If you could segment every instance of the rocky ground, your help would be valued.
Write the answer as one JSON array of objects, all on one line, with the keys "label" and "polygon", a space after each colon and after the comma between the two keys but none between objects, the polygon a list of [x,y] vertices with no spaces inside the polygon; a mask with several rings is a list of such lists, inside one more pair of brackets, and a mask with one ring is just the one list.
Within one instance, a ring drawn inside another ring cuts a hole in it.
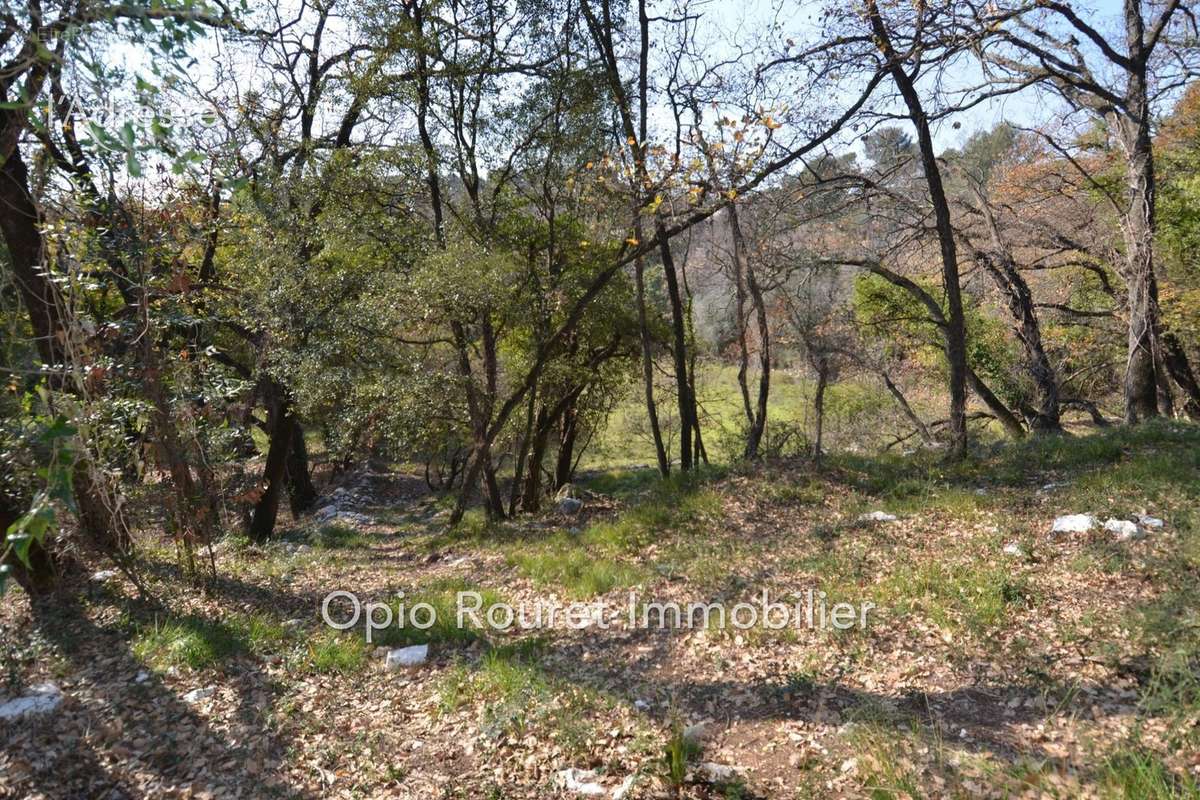
[{"label": "rocky ground", "polygon": [[[203,590],[186,587],[171,551],[147,531],[140,569],[155,597],[140,599],[127,578],[103,565],[58,596],[35,603],[15,589],[3,598],[0,795],[7,797],[492,797],[1194,797],[1200,768],[1200,645],[1200,434],[1195,427],[1165,426],[997,450],[960,469],[929,460],[832,459],[821,471],[800,463],[716,472],[664,485],[643,471],[594,474],[581,482],[572,499],[536,517],[489,528],[478,516],[447,532],[444,505],[410,475],[376,472],[356,474],[327,493],[314,516],[265,547],[229,538],[214,549],[215,572]],[[648,602],[751,602],[766,589],[775,598],[823,591],[828,603],[876,604],[865,629],[699,627],[663,630],[628,624],[629,593],[639,614]],[[483,606],[591,603],[588,628],[557,620],[536,630],[502,632],[453,620],[456,595],[476,591]],[[338,633],[321,621],[321,600],[336,589],[407,611],[424,601],[440,613],[429,630],[392,626],[364,640],[362,624]]]}]

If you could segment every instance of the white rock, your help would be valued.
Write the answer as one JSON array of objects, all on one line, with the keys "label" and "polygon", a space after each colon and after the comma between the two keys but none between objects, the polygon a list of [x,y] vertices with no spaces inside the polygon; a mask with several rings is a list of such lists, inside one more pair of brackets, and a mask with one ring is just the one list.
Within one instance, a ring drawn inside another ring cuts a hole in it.
[{"label": "white rock", "polygon": [[303,620],[298,618],[285,620],[282,624],[282,628],[289,630],[296,630],[303,627]]},{"label": "white rock", "polygon": [[575,768],[568,768],[557,773],[557,781],[562,788],[586,796],[602,796],[608,793],[604,787],[594,781],[595,772],[591,770],[583,770]]},{"label": "white rock", "polygon": [[583,506],[583,501],[570,497],[566,497],[559,501],[556,508],[557,512],[561,514],[572,515],[579,513]]},{"label": "white rock", "polygon": [[1053,533],[1086,533],[1093,529],[1098,522],[1094,516],[1087,514],[1071,514],[1058,517],[1054,520],[1051,531]]},{"label": "white rock", "polygon": [[623,800],[627,796],[634,786],[636,776],[632,774],[626,777],[612,792],[612,796],[613,800]]},{"label": "white rock", "polygon": [[320,521],[325,521],[333,518],[337,516],[339,512],[338,506],[331,504],[323,507],[313,514],[315,518]]},{"label": "white rock", "polygon": [[134,677],[134,682],[139,684],[144,683],[150,679],[150,673],[144,670],[140,670]]},{"label": "white rock", "polygon": [[699,765],[699,771],[706,780],[711,783],[727,783],[738,777],[738,768],[713,762],[704,762]]},{"label": "white rock", "polygon": [[1004,554],[1015,557],[1026,558],[1027,554],[1023,547],[1019,543],[1011,542],[1004,546],[1003,551]]},{"label": "white rock", "polygon": [[196,689],[183,695],[182,699],[189,704],[193,704],[213,696],[216,691],[216,687],[211,686]]},{"label": "white rock", "polygon": [[14,721],[27,717],[40,716],[53,712],[61,705],[63,698],[60,689],[53,683],[41,683],[29,687],[28,693],[22,696],[11,700],[0,705],[0,721]]},{"label": "white rock", "polygon": [[639,698],[634,700],[633,704],[635,708],[639,711],[646,711],[650,709],[650,703],[642,699]]},{"label": "white rock", "polygon": [[858,522],[892,522],[897,521],[897,517],[889,513],[877,510],[858,516]]},{"label": "white rock", "polygon": [[98,582],[106,582],[115,578],[119,575],[118,571],[114,569],[108,569],[104,570],[98,571],[91,575],[91,580]]},{"label": "white rock", "polygon": [[1146,515],[1137,515],[1136,518],[1137,522],[1143,527],[1149,529],[1162,529],[1164,526],[1164,522],[1162,519]]},{"label": "white rock", "polygon": [[1117,541],[1130,541],[1142,538],[1143,535],[1136,523],[1126,520],[1122,520],[1114,518],[1110,518],[1104,522],[1104,530],[1116,534]]},{"label": "white rock", "polygon": [[395,671],[401,668],[417,666],[425,662],[428,657],[428,644],[422,644],[392,650],[387,653],[385,664],[387,669]]}]

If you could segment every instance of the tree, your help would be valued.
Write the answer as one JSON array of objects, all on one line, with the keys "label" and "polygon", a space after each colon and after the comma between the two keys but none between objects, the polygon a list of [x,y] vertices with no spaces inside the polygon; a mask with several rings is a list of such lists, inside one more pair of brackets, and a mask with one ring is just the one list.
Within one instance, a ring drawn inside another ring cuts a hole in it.
[{"label": "tree", "polygon": [[[1082,115],[1112,139],[1123,167],[1123,191],[1108,187],[1099,175],[1087,172],[1087,179],[1113,209],[1120,223],[1125,252],[1121,272],[1127,286],[1128,354],[1124,385],[1126,423],[1132,424],[1165,411],[1168,391],[1154,255],[1157,190],[1152,128],[1157,106],[1195,73],[1200,53],[1183,28],[1196,25],[1193,13],[1181,0],[1169,0],[1158,9],[1137,0],[1123,0],[1121,13],[1124,41],[1114,42],[1066,3],[1041,0],[1037,2],[973,7],[976,23],[992,31],[982,50],[986,63],[1008,80],[1024,84],[1035,82],[1062,100],[1068,112]],[[1086,170],[1077,158],[1070,157],[1073,144],[1048,134],[1048,138],[1073,166]]]}]

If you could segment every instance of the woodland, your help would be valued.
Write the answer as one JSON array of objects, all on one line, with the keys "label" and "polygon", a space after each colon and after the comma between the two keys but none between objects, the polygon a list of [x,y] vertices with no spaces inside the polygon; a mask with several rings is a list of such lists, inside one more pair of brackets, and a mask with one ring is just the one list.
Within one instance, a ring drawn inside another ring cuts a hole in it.
[{"label": "woodland", "polygon": [[[0,797],[811,798],[1027,797],[1200,798],[1200,6],[1181,0],[0,0]],[[854,630],[570,628],[504,632],[454,622],[455,596],[467,590],[491,606],[546,600],[738,603],[766,590],[876,606],[876,618]],[[321,602],[337,589],[396,611],[421,600],[441,615],[429,629],[335,630]]]}]

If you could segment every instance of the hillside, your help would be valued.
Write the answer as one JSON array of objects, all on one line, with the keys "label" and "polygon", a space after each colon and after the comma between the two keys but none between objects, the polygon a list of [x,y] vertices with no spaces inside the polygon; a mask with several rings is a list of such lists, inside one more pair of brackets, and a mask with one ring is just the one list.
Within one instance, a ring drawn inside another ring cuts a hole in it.
[{"label": "hillside", "polygon": [[[93,574],[71,604],[33,604],[19,592],[4,603],[2,644],[10,685],[53,681],[62,691],[61,707],[11,736],[0,756],[0,793],[6,796],[373,797],[573,797],[601,791],[612,797],[1197,797],[1197,593],[1200,564],[1200,429],[1184,424],[1161,425],[997,448],[969,466],[949,468],[929,459],[833,458],[819,471],[803,463],[709,473],[664,483],[647,471],[591,473],[580,484],[578,517],[556,512],[488,528],[480,517],[447,534],[441,503],[400,473],[361,473],[330,499],[338,518],[297,528],[267,546],[229,538],[214,548],[217,571],[207,597],[183,591],[172,554],[148,545],[141,568],[161,606],[146,605],[121,575]],[[874,603],[866,628],[647,629],[626,624],[629,591],[641,602],[732,602],[810,589],[826,593],[829,602]],[[452,622],[454,594],[477,590],[485,610],[497,603],[601,602],[612,619],[609,628],[554,626],[510,634]],[[382,602],[402,590],[409,607],[423,599],[444,613],[430,630],[390,628],[368,646],[359,627],[339,634],[321,622],[321,600],[336,588]],[[1108,531],[1050,534],[1055,518],[1076,512],[1123,519],[1151,516],[1129,539]],[[392,671],[377,648],[429,643],[426,662]],[[887,512],[895,521],[866,521],[868,512]]]}]

